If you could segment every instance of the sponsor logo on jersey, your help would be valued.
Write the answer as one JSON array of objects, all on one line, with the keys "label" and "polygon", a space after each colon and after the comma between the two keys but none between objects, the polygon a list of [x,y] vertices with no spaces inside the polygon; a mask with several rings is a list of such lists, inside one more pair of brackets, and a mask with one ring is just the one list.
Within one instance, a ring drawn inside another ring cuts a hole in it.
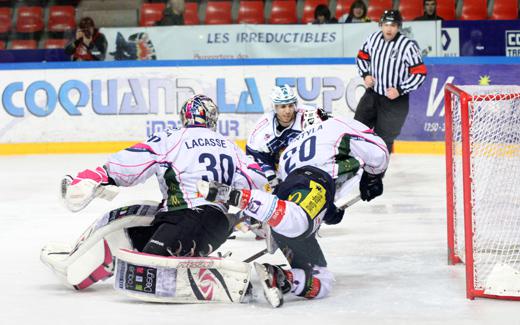
[{"label": "sponsor logo on jersey", "polygon": [[252,200],[251,203],[250,201],[247,207],[247,210],[251,212],[256,214],[257,213],[259,209],[262,204],[260,201],[256,200]]},{"label": "sponsor logo on jersey", "polygon": [[268,223],[271,227],[275,227],[280,224],[285,214],[286,208],[286,202],[283,200],[277,200],[276,202],[276,206],[268,221]]},{"label": "sponsor logo on jersey", "polygon": [[309,184],[309,187],[311,190],[303,200],[298,204],[303,208],[312,220],[317,216],[324,206],[326,202],[326,191],[324,187],[320,184],[316,182],[311,180]]}]

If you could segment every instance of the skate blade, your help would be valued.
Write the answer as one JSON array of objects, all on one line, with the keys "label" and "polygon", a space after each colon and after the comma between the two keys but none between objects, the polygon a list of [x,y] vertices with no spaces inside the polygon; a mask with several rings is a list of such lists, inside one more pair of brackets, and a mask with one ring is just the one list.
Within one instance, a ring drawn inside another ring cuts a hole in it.
[{"label": "skate blade", "polygon": [[283,305],[283,295],[278,288],[273,288],[268,286],[269,276],[264,266],[261,264],[255,262],[254,265],[256,271],[261,281],[262,286],[264,293],[264,295],[267,301],[273,308],[277,308]]}]

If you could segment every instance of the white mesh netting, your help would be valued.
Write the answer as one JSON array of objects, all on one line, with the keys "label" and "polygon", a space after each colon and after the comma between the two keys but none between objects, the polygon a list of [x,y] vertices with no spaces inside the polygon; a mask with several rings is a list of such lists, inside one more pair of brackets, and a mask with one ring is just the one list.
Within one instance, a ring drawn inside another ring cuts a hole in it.
[{"label": "white mesh netting", "polygon": [[[470,126],[470,182],[472,198],[471,202],[473,223],[473,255],[474,263],[473,270],[476,290],[484,290],[489,294],[520,295],[520,86],[470,86],[461,88],[473,97],[468,105]],[[453,143],[454,210],[455,222],[455,252],[464,262],[466,259],[464,248],[464,213],[462,167],[461,114],[460,97],[452,96]],[[504,265],[510,274],[505,276],[513,278],[498,285],[496,278],[504,277],[500,272],[504,273]],[[514,282],[515,274],[518,278],[518,284],[509,284],[506,282]],[[505,285],[512,288],[501,288]]]}]

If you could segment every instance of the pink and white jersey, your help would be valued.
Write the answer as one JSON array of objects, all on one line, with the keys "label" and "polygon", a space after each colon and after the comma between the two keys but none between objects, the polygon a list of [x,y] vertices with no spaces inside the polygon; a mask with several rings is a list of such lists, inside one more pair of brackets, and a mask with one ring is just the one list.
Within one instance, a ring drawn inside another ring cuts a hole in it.
[{"label": "pink and white jersey", "polygon": [[109,177],[113,179],[118,186],[132,186],[144,182],[153,175],[157,177],[163,197],[166,201],[168,210],[175,210],[196,207],[202,205],[215,205],[225,211],[224,206],[220,204],[208,202],[197,193],[196,184],[198,180],[213,180],[240,188],[262,189],[267,181],[257,164],[243,153],[236,145],[223,136],[207,128],[182,128],[178,129],[169,129],[156,133],[145,142],[140,143],[119,152],[111,156],[105,165]]},{"label": "pink and white jersey", "polygon": [[385,142],[365,125],[352,119],[343,117],[335,117],[307,128],[292,141],[281,156],[278,172],[283,181],[291,171],[304,166],[314,166],[327,172],[335,179],[342,175],[349,173],[355,174],[360,167],[359,160],[364,162],[364,170],[372,174],[379,174],[385,171],[388,165],[389,155]]}]

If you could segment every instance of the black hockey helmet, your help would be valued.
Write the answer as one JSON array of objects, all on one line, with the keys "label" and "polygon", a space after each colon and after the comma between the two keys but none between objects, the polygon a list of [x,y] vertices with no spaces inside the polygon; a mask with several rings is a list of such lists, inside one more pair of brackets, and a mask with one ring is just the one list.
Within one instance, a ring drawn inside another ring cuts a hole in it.
[{"label": "black hockey helmet", "polygon": [[402,20],[403,21],[401,13],[397,10],[385,10],[383,14],[380,19],[380,25],[381,25],[387,22],[394,23],[398,24],[399,28],[402,24]]}]

